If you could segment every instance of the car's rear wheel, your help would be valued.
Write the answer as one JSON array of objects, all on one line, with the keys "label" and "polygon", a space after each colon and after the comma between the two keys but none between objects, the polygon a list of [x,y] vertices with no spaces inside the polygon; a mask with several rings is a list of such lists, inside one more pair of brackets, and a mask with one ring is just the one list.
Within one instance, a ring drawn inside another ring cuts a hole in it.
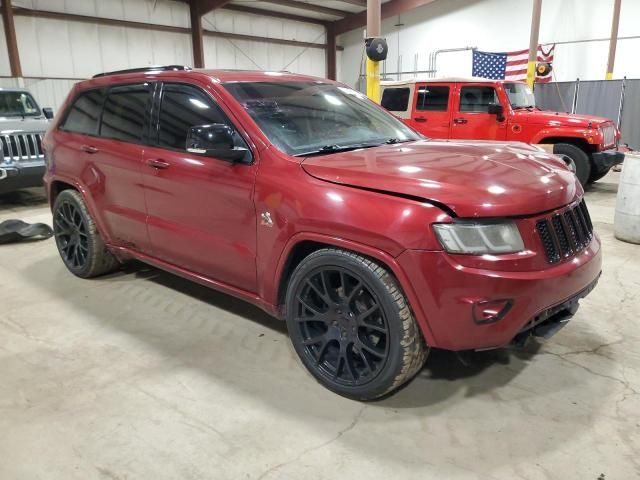
[{"label": "car's rear wheel", "polygon": [[316,251],[304,259],[293,272],[286,295],[286,319],[293,345],[305,366],[320,383],[338,394],[360,400],[371,400],[387,394],[411,379],[423,365],[429,350],[425,343],[408,304],[395,278],[384,268],[374,261],[351,252],[329,248]]},{"label": "car's rear wheel", "polygon": [[56,198],[53,209],[53,222],[56,244],[60,255],[66,267],[74,274],[79,277],[86,278],[94,277],[111,271],[118,267],[119,263],[112,253],[107,250],[94,222],[88,211],[83,199],[79,192],[69,189],[61,192]]},{"label": "car's rear wheel", "polygon": [[588,154],[578,147],[574,145],[566,143],[559,143],[554,145],[553,153],[559,155],[569,157],[575,166],[575,175],[583,186],[586,185],[591,174],[591,163]]}]

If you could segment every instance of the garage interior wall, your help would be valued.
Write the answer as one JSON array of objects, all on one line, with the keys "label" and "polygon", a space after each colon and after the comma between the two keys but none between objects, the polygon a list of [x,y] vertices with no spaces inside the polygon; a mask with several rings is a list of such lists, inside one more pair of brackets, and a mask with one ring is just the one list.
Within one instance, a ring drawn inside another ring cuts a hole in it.
[{"label": "garage interior wall", "polygon": [[[10,78],[10,70],[4,33],[0,31],[0,77],[0,86],[23,86],[30,88],[42,106],[59,107],[74,82],[100,72],[149,65],[170,64],[193,65],[191,38],[189,34],[167,32],[53,19],[14,15],[24,80]],[[205,67],[210,68],[286,70],[325,77],[326,60],[324,48],[311,48],[254,41],[232,40],[204,35]],[[13,6],[41,10],[189,28],[189,10],[186,3],[170,0],[54,0],[13,0]],[[217,31],[321,44],[326,42],[324,26],[319,25],[219,9],[203,17],[203,30]]]},{"label": "garage interior wall", "polygon": [[[498,52],[528,49],[533,0],[436,0],[430,4],[382,21],[382,33],[389,43],[389,53],[383,72],[428,70],[430,53],[440,49],[464,47],[476,47],[481,50]],[[539,43],[549,43],[610,37],[614,0],[543,0]],[[558,45],[555,50],[554,79],[560,81],[580,79],[587,80],[604,80],[609,45],[607,41]],[[357,88],[363,49],[363,28],[339,36],[337,44],[343,46],[340,80]],[[640,78],[640,64],[637,53],[640,49],[640,38],[618,41],[614,78]],[[438,55],[438,76],[471,76],[471,51]],[[622,0],[619,37],[640,36],[640,0]]]}]

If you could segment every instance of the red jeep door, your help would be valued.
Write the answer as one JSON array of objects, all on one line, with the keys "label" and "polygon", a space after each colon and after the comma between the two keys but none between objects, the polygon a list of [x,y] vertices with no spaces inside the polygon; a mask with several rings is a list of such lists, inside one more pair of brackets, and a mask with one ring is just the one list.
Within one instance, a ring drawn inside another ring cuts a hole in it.
[{"label": "red jeep door", "polygon": [[450,139],[502,140],[506,139],[506,122],[504,118],[500,121],[497,115],[488,113],[489,103],[501,103],[495,88],[492,84],[458,84],[455,94],[451,133]]},{"label": "red jeep door", "polygon": [[[145,184],[149,235],[154,256],[185,269],[251,292],[256,292],[256,217],[253,199],[253,192],[257,166],[232,162],[186,151],[186,138],[189,127],[217,123],[225,123],[234,127],[208,94],[194,86],[176,83],[165,83],[160,93],[157,136],[154,146],[147,148],[144,154]],[[238,134],[237,143],[246,146]]]},{"label": "red jeep door", "polygon": [[412,108],[412,115],[409,124],[415,129],[426,136],[437,139],[447,139],[450,135],[450,118],[451,110],[450,108],[451,86],[446,84],[428,83],[416,84],[415,95]]}]

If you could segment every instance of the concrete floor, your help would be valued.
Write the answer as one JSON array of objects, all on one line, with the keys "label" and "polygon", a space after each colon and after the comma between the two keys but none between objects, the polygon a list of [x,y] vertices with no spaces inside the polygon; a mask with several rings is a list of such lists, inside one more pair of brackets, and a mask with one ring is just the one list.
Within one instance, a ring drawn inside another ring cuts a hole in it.
[{"label": "concrete floor", "polygon": [[[419,376],[398,394],[377,403],[362,404],[341,398],[320,387],[300,366],[288,341],[284,325],[246,304],[146,266],[134,265],[120,273],[90,281],[78,280],[64,269],[52,240],[0,247],[0,479],[338,479],[631,479],[640,477],[640,275],[640,247],[614,240],[612,226],[618,174],[611,174],[588,191],[587,198],[596,228],[604,242],[604,272],[598,288],[586,299],[574,320],[553,339],[520,352],[503,350],[464,355],[466,366],[453,354],[436,350]],[[50,221],[49,211],[38,190],[0,198],[0,220]]]}]

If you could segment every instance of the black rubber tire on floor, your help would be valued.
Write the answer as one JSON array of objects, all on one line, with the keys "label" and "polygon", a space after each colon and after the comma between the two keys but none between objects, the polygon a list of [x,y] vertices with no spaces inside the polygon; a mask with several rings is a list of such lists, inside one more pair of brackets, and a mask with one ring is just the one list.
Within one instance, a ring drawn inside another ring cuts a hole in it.
[{"label": "black rubber tire on floor", "polygon": [[553,150],[554,154],[565,155],[572,159],[576,168],[576,176],[582,185],[585,186],[589,180],[591,173],[591,165],[589,155],[577,146],[566,143],[559,143],[554,145],[554,149]]},{"label": "black rubber tire on floor", "polygon": [[61,257],[65,265],[71,273],[82,278],[90,278],[105,274],[118,268],[120,264],[114,255],[108,251],[103,241],[80,193],[75,190],[69,189],[61,191],[55,201],[53,209],[54,221],[54,231],[55,229],[55,217],[58,211],[65,202],[67,202],[75,206],[81,217],[86,229],[87,235],[87,243],[88,251],[85,262],[79,266],[75,266],[66,259],[61,250],[60,238],[56,234],[56,244]]},{"label": "black rubber tire on floor", "polygon": [[[349,251],[331,248],[327,248],[313,252],[302,261],[293,272],[287,290],[285,303],[287,326],[294,347],[302,362],[309,371],[322,385],[338,394],[352,399],[366,401],[381,397],[393,391],[410,380],[420,371],[424,364],[429,351],[407,301],[396,279],[387,269],[370,259]],[[347,270],[349,274],[357,277],[377,298],[385,316],[389,331],[388,356],[375,377],[366,384],[357,386],[346,386],[326,378],[309,356],[305,354],[300,329],[295,319],[296,308],[295,297],[300,288],[313,272],[324,266],[335,266]]]},{"label": "black rubber tire on floor", "polygon": [[610,169],[606,169],[604,172],[600,172],[596,173],[593,170],[592,173],[589,179],[589,183],[593,183],[599,180],[605,176],[609,173]]}]

